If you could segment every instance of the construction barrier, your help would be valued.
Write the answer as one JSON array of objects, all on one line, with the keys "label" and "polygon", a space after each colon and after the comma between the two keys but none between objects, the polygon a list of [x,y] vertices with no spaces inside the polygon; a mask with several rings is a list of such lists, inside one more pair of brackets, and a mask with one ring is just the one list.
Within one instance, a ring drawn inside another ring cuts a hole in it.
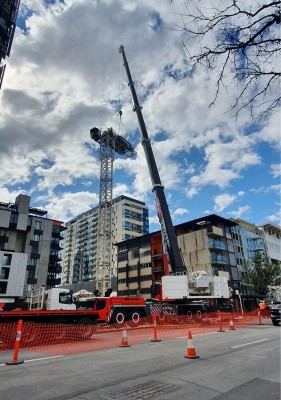
[{"label": "construction barrier", "polygon": [[[124,327],[130,340],[130,346],[143,342],[150,342],[186,336],[192,328],[193,335],[212,332],[216,332],[218,320],[218,314],[211,314],[200,319],[191,319],[187,316],[178,316],[177,321],[166,318],[166,323],[159,324],[158,317],[145,317],[139,320],[137,324],[127,320],[124,324],[108,324],[92,325],[56,323],[45,323],[23,322],[20,342],[19,346],[22,351],[26,350],[39,353],[56,355],[59,354],[67,354],[98,350],[119,347]],[[17,322],[0,323],[0,340],[2,352],[14,350],[17,334]],[[244,314],[243,318],[238,314],[234,314],[228,317],[228,322],[226,316],[221,316],[220,321],[220,332],[228,325],[230,320],[235,321],[236,329],[241,329],[248,326],[257,324],[258,320],[256,310],[252,313]],[[151,340],[151,333],[153,333],[153,340]],[[271,324],[270,319],[266,323]]]},{"label": "construction barrier", "polygon": [[158,339],[157,338],[157,320],[155,315],[151,318],[153,318],[153,340],[152,338],[151,342],[159,342],[162,340]]},{"label": "construction barrier", "polygon": [[121,345],[120,343],[119,347],[130,347],[128,343],[127,329],[125,328],[124,327],[122,332],[122,336]]},{"label": "construction barrier", "polygon": [[234,323],[232,318],[231,317],[229,330],[236,330],[235,326],[234,328]]},{"label": "construction barrier", "polygon": [[11,362],[7,362],[6,365],[14,365],[21,364],[25,361],[19,361],[18,358],[18,352],[19,352],[22,329],[23,321],[21,320],[19,320],[17,326],[16,338],[15,340],[14,349],[13,358]]},{"label": "construction barrier", "polygon": [[222,329],[222,320],[221,316],[220,311],[218,311],[218,315],[219,329],[218,328],[217,332],[224,332],[226,331]]},{"label": "construction barrier", "polygon": [[193,340],[192,335],[190,330],[188,333],[188,344],[187,353],[185,357],[185,358],[194,359],[199,358],[199,356],[197,356],[193,343]]}]

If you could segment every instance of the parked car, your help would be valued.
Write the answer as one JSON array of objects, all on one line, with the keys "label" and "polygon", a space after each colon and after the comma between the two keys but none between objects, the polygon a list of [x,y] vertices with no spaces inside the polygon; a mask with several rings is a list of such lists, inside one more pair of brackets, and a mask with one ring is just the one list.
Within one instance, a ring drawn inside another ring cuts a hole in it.
[{"label": "parked car", "polygon": [[273,303],[272,307],[271,308],[271,318],[273,325],[278,326],[278,325],[281,321],[281,301],[279,302]]}]

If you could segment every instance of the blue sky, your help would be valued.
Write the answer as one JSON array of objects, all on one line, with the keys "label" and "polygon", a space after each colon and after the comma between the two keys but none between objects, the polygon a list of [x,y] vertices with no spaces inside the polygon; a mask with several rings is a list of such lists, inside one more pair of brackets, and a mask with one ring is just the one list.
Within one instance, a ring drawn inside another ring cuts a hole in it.
[{"label": "blue sky", "polygon": [[[215,75],[200,71],[191,76],[182,44],[182,33],[172,28],[177,16],[169,0],[71,0],[59,1],[21,0],[17,28],[0,95],[0,155],[1,159],[0,182],[0,201],[12,202],[19,193],[32,195],[32,206],[48,210],[48,217],[66,221],[98,204],[100,166],[98,145],[91,140],[89,132],[94,125],[103,131],[110,127],[134,144],[137,154],[134,159],[124,159],[117,156],[114,163],[114,197],[123,194],[145,201],[150,210],[150,231],[159,229],[149,174],[140,140],[136,115],[132,110],[132,102],[118,48],[120,44],[124,45],[127,57],[160,173],[174,224],[180,223],[214,213],[226,218],[241,218],[257,224],[269,222],[280,224],[280,112],[276,112],[262,126],[251,120],[248,110],[242,112],[237,120],[226,112],[231,103],[233,83],[231,79],[213,109],[207,108],[215,89]],[[119,104],[123,112],[121,130],[118,112]]]}]

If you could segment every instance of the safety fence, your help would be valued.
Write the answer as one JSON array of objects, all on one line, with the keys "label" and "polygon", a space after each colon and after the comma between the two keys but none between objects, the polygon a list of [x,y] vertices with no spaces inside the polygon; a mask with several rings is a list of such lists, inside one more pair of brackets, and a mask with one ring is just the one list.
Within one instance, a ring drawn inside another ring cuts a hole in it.
[{"label": "safety fence", "polygon": [[19,323],[0,323],[0,351],[13,350],[17,339],[20,341],[19,346],[21,350],[26,350],[46,354],[67,354],[106,349],[116,347],[127,347],[122,345],[125,336],[129,346],[147,341],[154,342],[183,336],[187,336],[190,330],[195,334],[211,332],[223,332],[242,328],[251,325],[262,324],[270,320],[261,319],[257,312],[253,312],[242,315],[234,313],[228,316],[221,314],[208,315],[199,319],[195,318],[191,320],[186,316],[175,316],[147,317],[143,318],[136,324],[132,321],[128,321],[122,324],[99,325],[61,324],[21,322],[21,332],[18,332]]}]

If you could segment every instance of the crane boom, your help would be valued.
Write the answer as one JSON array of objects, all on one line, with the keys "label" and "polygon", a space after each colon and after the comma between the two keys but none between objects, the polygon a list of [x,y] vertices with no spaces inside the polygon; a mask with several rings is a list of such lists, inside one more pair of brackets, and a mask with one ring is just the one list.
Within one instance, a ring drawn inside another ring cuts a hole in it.
[{"label": "crane boom", "polygon": [[180,251],[178,245],[175,230],[173,226],[164,191],[164,187],[161,182],[158,170],[149,138],[147,132],[142,113],[138,100],[126,57],[123,45],[120,45],[119,50],[122,56],[128,80],[128,84],[131,92],[133,103],[133,111],[136,111],[141,137],[141,142],[144,149],[146,158],[153,187],[152,190],[155,193],[158,212],[158,216],[161,227],[163,241],[167,251],[171,267],[173,273],[184,273],[186,269],[183,263]]}]

